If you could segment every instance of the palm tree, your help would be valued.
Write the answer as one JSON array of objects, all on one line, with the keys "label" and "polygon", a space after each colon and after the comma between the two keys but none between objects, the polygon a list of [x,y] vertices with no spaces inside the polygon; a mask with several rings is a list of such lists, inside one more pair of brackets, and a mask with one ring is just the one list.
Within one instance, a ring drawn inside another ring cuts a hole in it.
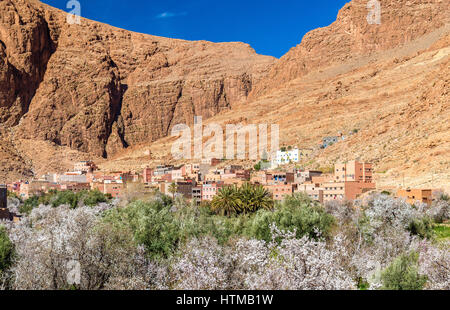
[{"label": "palm tree", "polygon": [[229,216],[233,214],[237,214],[240,213],[240,199],[238,195],[239,191],[236,186],[228,186],[230,187],[225,187],[219,190],[217,194],[213,199],[211,203],[211,207],[212,211],[216,212],[224,216]]},{"label": "palm tree", "polygon": [[260,185],[253,185],[249,183],[245,183],[239,190],[241,209],[242,213],[250,213],[258,211],[260,209],[272,210],[274,205],[273,199],[272,198],[270,192]]},{"label": "palm tree", "polygon": [[173,183],[169,186],[169,189],[168,189],[171,194],[172,194],[172,195],[173,200],[176,192],[177,194],[178,188],[178,187],[176,183],[175,182],[171,182]]}]

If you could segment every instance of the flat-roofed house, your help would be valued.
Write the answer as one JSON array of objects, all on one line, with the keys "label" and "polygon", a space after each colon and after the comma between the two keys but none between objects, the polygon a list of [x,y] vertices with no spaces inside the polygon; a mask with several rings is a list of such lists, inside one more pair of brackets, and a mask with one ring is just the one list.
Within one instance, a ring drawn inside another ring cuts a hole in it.
[{"label": "flat-roofed house", "polygon": [[405,199],[407,203],[412,204],[419,202],[424,203],[428,205],[431,205],[433,200],[432,195],[432,190],[430,189],[408,189],[404,190],[402,189],[397,192],[397,197]]}]

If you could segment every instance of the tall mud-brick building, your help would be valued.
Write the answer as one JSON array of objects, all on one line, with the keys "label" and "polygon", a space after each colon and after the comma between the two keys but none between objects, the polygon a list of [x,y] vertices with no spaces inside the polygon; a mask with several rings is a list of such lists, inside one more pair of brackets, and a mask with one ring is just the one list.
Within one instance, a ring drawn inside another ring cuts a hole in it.
[{"label": "tall mud-brick building", "polygon": [[0,185],[0,209],[6,209],[7,207],[7,190],[6,186],[2,185]]}]

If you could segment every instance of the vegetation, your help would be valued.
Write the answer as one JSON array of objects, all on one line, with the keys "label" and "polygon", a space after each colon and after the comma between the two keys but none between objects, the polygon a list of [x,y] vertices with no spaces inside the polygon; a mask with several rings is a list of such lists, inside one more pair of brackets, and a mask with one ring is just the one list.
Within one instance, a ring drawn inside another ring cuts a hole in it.
[{"label": "vegetation", "polygon": [[386,268],[381,277],[382,278],[383,286],[382,288],[386,290],[422,290],[424,286],[427,281],[427,277],[419,274],[418,267],[418,254],[414,252],[410,253],[404,254],[394,260],[392,264]]},{"label": "vegetation", "polygon": [[72,209],[76,208],[81,205],[92,207],[100,203],[105,203],[111,200],[111,198],[109,195],[105,195],[97,190],[85,191],[81,191],[77,193],[70,191],[62,191],[50,190],[48,193],[37,196],[33,196],[24,201],[24,203],[20,206],[19,211],[23,214],[29,214],[32,210],[40,205],[51,205],[54,207],[58,207],[62,205],[69,205]]},{"label": "vegetation", "polygon": [[431,240],[434,236],[433,228],[433,224],[430,218],[428,217],[424,217],[422,218],[417,218],[411,219],[411,220],[407,228],[408,231],[413,235],[418,236],[424,239],[426,238]]},{"label": "vegetation", "polygon": [[449,240],[450,238],[450,225],[448,224],[435,224],[433,228],[433,230],[436,236],[437,240],[442,241]]},{"label": "vegetation", "polygon": [[[125,202],[120,206],[110,203],[91,206],[85,204],[104,200],[98,193],[71,195],[55,192],[46,196],[33,198],[45,204],[39,205],[17,224],[5,224],[5,228],[0,228],[0,261],[1,265],[0,286],[13,289],[190,289],[291,289],[295,290],[344,289],[390,289],[400,290],[431,289],[450,290],[450,255],[448,241],[437,242],[429,237],[430,224],[436,233],[438,228],[446,225],[433,223],[433,214],[445,214],[446,205],[438,200],[431,209],[418,204],[413,207],[402,200],[381,194],[373,194],[361,205],[346,201],[335,201],[324,206],[312,201],[307,195],[298,194],[288,197],[282,202],[274,203],[263,188],[245,184],[242,188],[233,187],[223,188],[211,203],[189,203],[181,196],[173,198],[157,192],[144,200]],[[82,270],[80,283],[68,283],[67,257],[76,258]]]},{"label": "vegetation", "polygon": [[169,193],[173,194],[172,195],[173,200],[175,197],[176,192],[177,194],[178,188],[178,187],[176,183],[174,182],[172,182],[171,185],[170,184],[168,191],[169,189]]},{"label": "vegetation", "polygon": [[256,171],[260,171],[261,169],[261,162],[259,162],[255,165],[254,166],[254,170]]},{"label": "vegetation", "polygon": [[280,229],[284,231],[295,232],[297,239],[306,236],[315,239],[322,237],[330,237],[331,230],[334,223],[334,217],[327,213],[323,207],[312,202],[308,196],[303,194],[296,194],[285,199],[283,203],[277,206],[273,212],[262,211],[258,212],[250,219],[245,227],[245,232],[247,236],[268,242],[272,239],[270,225],[273,223]]},{"label": "vegetation", "polygon": [[212,210],[219,214],[228,216],[235,215],[253,213],[261,209],[270,210],[273,208],[274,203],[270,193],[262,186],[258,185],[254,185],[247,183],[240,187],[233,186],[220,189],[217,195],[212,199],[211,206]]},{"label": "vegetation", "polygon": [[149,203],[140,201],[129,204],[126,208],[117,208],[112,210],[106,214],[104,221],[109,224],[116,230],[129,230],[132,234],[137,244],[145,246],[148,256],[152,258],[167,258],[173,253],[181,237],[180,232],[181,227],[179,222],[175,218],[169,208],[165,206],[163,201],[156,201]]},{"label": "vegetation", "polygon": [[325,167],[320,167],[318,170],[325,174],[333,173],[334,171],[334,166],[327,166]]},{"label": "vegetation", "polygon": [[13,260],[14,250],[14,246],[12,242],[11,242],[5,228],[6,227],[0,226],[0,276],[1,276],[3,272],[7,270],[11,265]]},{"label": "vegetation", "polygon": [[18,199],[21,203],[22,201],[21,197],[16,194],[16,193],[9,191],[7,191],[7,197],[9,198],[13,198]]}]

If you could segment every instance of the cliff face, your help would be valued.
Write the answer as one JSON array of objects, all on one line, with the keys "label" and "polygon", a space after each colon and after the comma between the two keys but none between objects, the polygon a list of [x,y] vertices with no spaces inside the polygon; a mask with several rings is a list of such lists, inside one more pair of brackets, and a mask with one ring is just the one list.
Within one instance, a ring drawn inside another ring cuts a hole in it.
[{"label": "cliff face", "polygon": [[5,126],[9,126],[16,125],[20,119],[28,110],[31,101],[36,91],[44,76],[48,60],[56,47],[50,33],[51,32],[49,22],[46,20],[44,12],[36,10],[31,4],[21,1],[0,1],[0,119],[0,123]]},{"label": "cliff face", "polygon": [[[332,166],[336,161],[358,159],[375,163],[377,183],[382,186],[395,186],[406,181],[406,186],[433,187],[449,186],[450,118],[449,79],[450,57],[450,8],[447,0],[381,0],[381,25],[367,23],[367,0],[353,0],[340,11],[336,23],[308,33],[300,44],[277,62],[272,57],[259,56],[247,45],[240,43],[189,42],[133,33],[83,19],[81,25],[68,25],[64,13],[32,0],[2,0],[0,7],[0,181],[47,172],[69,169],[74,160],[93,158],[106,170],[140,170],[143,166],[170,161],[171,138],[164,138],[176,123],[192,124],[193,116],[198,115],[220,124],[239,123],[280,124],[280,144],[314,149],[314,155],[302,165],[314,169]],[[340,133],[348,134],[346,139],[324,150],[317,148],[324,136],[334,136]],[[145,155],[149,149],[152,153],[152,161]],[[110,160],[101,162],[100,156],[108,156]]]},{"label": "cliff face", "polygon": [[328,27],[316,29],[306,34],[300,44],[293,48],[274,65],[267,76],[253,90],[250,97],[254,99],[275,89],[290,81],[303,76],[318,69],[353,61],[361,57],[388,50],[412,41],[441,27],[450,20],[449,1],[441,0],[379,0],[381,12],[380,24],[369,24],[368,17],[370,11],[368,4],[374,1],[364,0],[352,0],[340,10],[336,21]]},{"label": "cliff face", "polygon": [[15,138],[50,141],[58,145],[105,157],[113,154],[128,146],[150,141],[166,136],[173,125],[180,123],[192,123],[195,114],[207,118],[246,99],[254,84],[266,73],[275,58],[257,55],[248,45],[240,43],[228,43],[190,42],[134,33],[91,21],[82,19],[81,25],[67,23],[65,13],[33,0],[0,0],[0,122],[4,128],[14,127]]},{"label": "cliff face", "polygon": [[[337,161],[345,161],[357,159],[374,163],[376,184],[381,187],[394,187],[443,188],[450,192],[450,95],[449,91],[450,65],[450,8],[447,1],[417,0],[381,0],[381,25],[371,25],[367,23],[367,1],[353,0],[340,11],[337,21],[327,28],[315,30],[305,36],[301,44],[293,49],[273,66],[269,75],[254,86],[250,99],[228,111],[224,111],[206,121],[222,124],[234,123],[259,124],[280,124],[280,145],[313,149],[313,155],[301,163],[303,167],[312,169],[329,168]],[[112,161],[101,163],[102,169],[140,169],[149,162],[144,150],[151,149],[155,164],[166,162],[172,140],[163,139],[154,143],[126,151]],[[323,137],[345,135],[345,139],[323,150],[319,146]],[[248,161],[249,166],[255,163]]]}]

